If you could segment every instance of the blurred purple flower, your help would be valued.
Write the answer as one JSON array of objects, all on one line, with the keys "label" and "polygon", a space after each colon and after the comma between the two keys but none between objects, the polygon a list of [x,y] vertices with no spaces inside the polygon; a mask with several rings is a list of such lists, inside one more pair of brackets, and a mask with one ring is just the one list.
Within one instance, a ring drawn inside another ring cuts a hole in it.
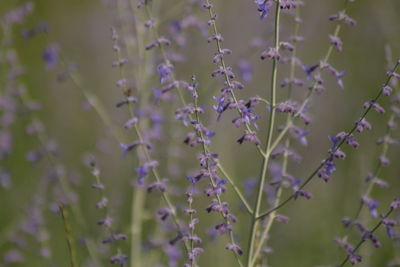
[{"label": "blurred purple flower", "polygon": [[54,43],[55,44],[50,44],[43,53],[42,56],[46,66],[46,68],[50,69],[55,67],[56,66],[58,62],[60,49],[59,45]]},{"label": "blurred purple flower", "polygon": [[270,11],[271,7],[273,3],[272,1],[268,0],[255,0],[256,5],[260,15],[260,19],[263,19],[267,17]]}]

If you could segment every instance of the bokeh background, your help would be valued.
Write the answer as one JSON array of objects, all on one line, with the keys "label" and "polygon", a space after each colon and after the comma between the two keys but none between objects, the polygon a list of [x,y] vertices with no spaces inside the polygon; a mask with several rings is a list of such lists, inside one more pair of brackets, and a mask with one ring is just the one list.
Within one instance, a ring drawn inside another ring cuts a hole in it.
[{"label": "bokeh background", "polygon": [[[79,89],[68,78],[61,83],[57,77],[67,68],[61,63],[50,69],[46,68],[41,54],[49,44],[58,42],[64,62],[72,62],[76,65],[82,86],[96,96],[104,110],[127,142],[133,138],[121,126],[128,116],[125,110],[115,108],[115,104],[123,98],[121,89],[114,87],[120,73],[110,65],[117,58],[112,50],[111,27],[119,27],[121,23],[120,14],[127,16],[128,9],[118,10],[117,1],[80,0],[58,1],[36,0],[34,12],[21,24],[12,28],[13,46],[26,72],[21,79],[33,100],[39,102],[43,107],[34,113],[43,122],[48,138],[58,143],[57,160],[70,178],[70,185],[75,195],[77,205],[81,207],[84,226],[73,212],[70,217],[73,235],[76,239],[80,266],[92,266],[83,239],[89,238],[99,243],[105,232],[95,224],[102,214],[93,207],[100,197],[91,187],[94,179],[84,161],[88,152],[96,157],[110,201],[110,212],[115,221],[115,227],[122,232],[129,234],[137,159],[134,153],[124,156],[110,130],[90,107]],[[362,0],[349,4],[348,14],[358,21],[355,27],[345,26],[340,34],[345,46],[342,53],[333,52],[331,63],[338,69],[347,71],[344,81],[344,89],[339,88],[333,79],[327,78],[326,92],[314,98],[310,110],[313,122],[309,127],[308,146],[293,144],[303,159],[298,163],[290,162],[289,171],[297,177],[304,178],[320,163],[330,145],[327,136],[351,128],[362,112],[362,104],[373,96],[384,81],[388,64],[384,49],[392,51],[393,60],[400,56],[400,2],[396,0]],[[381,147],[375,144],[376,139],[384,135],[388,114],[380,115],[372,112],[368,118],[373,126],[372,130],[359,136],[360,147],[356,150],[345,148],[347,159],[338,163],[338,169],[328,184],[316,178],[307,189],[315,196],[312,200],[299,199],[283,208],[280,213],[291,217],[288,224],[274,224],[268,244],[274,251],[268,255],[268,266],[333,266],[343,260],[344,254],[332,239],[345,233],[340,220],[345,216],[352,216],[358,207],[360,195],[365,189],[365,176],[376,166]],[[58,213],[53,212],[56,189],[40,192],[41,177],[49,172],[49,163],[45,159],[34,165],[27,160],[27,153],[40,146],[36,137],[27,135],[25,129],[31,119],[25,112],[18,112],[11,128],[13,151],[0,161],[1,168],[10,171],[10,185],[0,186],[0,266],[70,266],[62,220]],[[212,149],[219,153],[221,162],[242,188],[245,180],[258,177],[261,161],[252,144],[239,145],[236,140],[242,133],[230,123],[234,113],[226,113],[218,123],[212,108],[212,96],[217,96],[221,83],[209,76],[214,67],[211,59],[216,49],[198,29],[190,28],[185,34],[187,45],[180,47],[174,41],[168,51],[183,55],[183,60],[177,63],[175,69],[178,79],[189,80],[192,74],[196,75],[199,83],[200,103],[206,110],[203,121],[218,134],[213,138]],[[219,27],[225,39],[224,45],[234,51],[226,60],[236,70],[238,61],[245,59],[251,62],[254,71],[252,80],[244,83],[246,87],[239,95],[244,98],[257,95],[266,97],[269,87],[271,63],[259,59],[260,52],[273,44],[273,15],[261,21],[253,1],[215,1]],[[170,190],[176,193],[173,202],[185,205],[183,191],[188,185],[186,176],[199,168],[195,157],[199,150],[183,146],[182,141],[188,130],[173,119],[173,111],[180,106],[178,101],[158,108],[165,116],[162,139],[154,143],[156,159],[160,161],[160,174],[170,179]],[[298,45],[298,57],[307,65],[316,64],[327,51],[329,44],[328,34],[332,34],[335,24],[327,20],[328,16],[342,9],[343,1],[306,0],[300,14],[303,21],[299,30],[306,40]],[[236,266],[232,254],[225,250],[226,236],[212,242],[206,233],[220,218],[205,212],[209,199],[200,194],[195,200],[201,222],[196,230],[203,239],[206,252],[200,256],[199,266]],[[143,251],[147,266],[155,266],[157,261],[164,266],[169,266],[165,253],[158,249],[149,249],[148,243],[151,238],[172,238],[173,234],[165,232],[155,219],[157,208],[164,206],[159,194],[143,195],[146,211],[141,215]],[[153,14],[161,22],[160,34],[169,38],[171,22],[189,15],[197,16],[202,21],[208,21],[207,13],[188,1],[154,1]],[[384,229],[379,229],[378,234],[383,247],[375,250],[368,242],[361,250],[364,260],[361,266],[400,266],[400,246],[386,236]],[[387,180],[391,186],[386,189],[376,188],[371,195],[380,202],[379,211],[384,212],[394,197],[399,197],[400,186],[399,146],[389,148],[390,165],[381,172],[380,178]],[[43,228],[49,233],[48,244],[52,252],[51,259],[45,260],[39,254],[38,236],[21,231],[21,226],[29,217],[38,194],[42,196]],[[241,209],[237,197],[229,191],[224,196],[239,219],[235,227],[239,243],[245,250],[251,221]],[[147,53],[146,72],[149,78],[143,91],[159,86],[153,58],[157,51]],[[22,263],[6,263],[7,253],[17,248],[16,235],[25,241],[20,251],[25,259]],[[48,23],[48,33],[38,35],[28,40],[21,33],[42,22]],[[283,14],[281,27],[282,39],[287,38],[293,31],[293,15]],[[1,0],[0,5],[0,17],[16,6],[22,5],[25,1]],[[262,117],[259,122],[260,136],[266,136],[266,110],[260,106],[258,112]],[[109,266],[107,258],[113,250],[98,244],[103,266]],[[361,216],[366,225],[373,226],[375,222],[366,212]],[[251,47],[251,40],[261,38],[263,47]],[[280,80],[287,76],[287,66],[280,65]],[[296,88],[294,94],[301,98],[305,93],[305,88]],[[121,244],[121,251],[128,252],[130,241]],[[4,72],[0,74],[3,93],[6,76]],[[280,88],[279,99],[283,99],[287,91]],[[386,97],[380,104],[387,108],[389,102]],[[304,79],[304,74],[297,68],[298,75]],[[393,137],[399,137],[399,132],[395,129]],[[139,20],[144,17],[139,8]],[[131,70],[140,66],[128,65]],[[127,71],[127,79],[134,80]],[[263,207],[269,207],[266,199]],[[0,36],[4,40],[4,31]]]}]

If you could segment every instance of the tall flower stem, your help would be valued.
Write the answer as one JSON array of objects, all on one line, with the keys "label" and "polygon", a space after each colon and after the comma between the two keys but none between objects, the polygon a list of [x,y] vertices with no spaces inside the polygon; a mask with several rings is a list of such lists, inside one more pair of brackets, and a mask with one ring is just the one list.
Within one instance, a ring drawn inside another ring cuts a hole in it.
[{"label": "tall flower stem", "polygon": [[[273,211],[269,216],[267,223],[262,232],[260,240],[258,243],[253,256],[252,265],[254,265],[259,256],[262,249],[266,242],[266,238],[270,231],[275,220],[276,212],[277,211]],[[295,77],[296,69],[296,60],[297,48],[298,47],[294,46],[290,63],[290,68],[289,81],[292,81],[288,85],[287,95],[287,99],[290,99],[292,95],[293,85],[293,81]],[[288,136],[285,141],[285,150],[283,155],[281,175],[285,175],[287,173],[288,165],[288,161],[289,155],[288,150],[290,146],[290,139]],[[296,10],[295,20],[295,24],[293,32],[293,36],[298,36],[299,32],[300,24],[297,20],[300,15],[300,7],[297,7]],[[284,187],[280,184],[276,192],[276,196],[274,201],[273,206],[276,206],[281,200],[282,195]],[[286,118],[286,124],[290,123],[291,116],[289,113]]]},{"label": "tall flower stem", "polygon": [[[261,173],[258,185],[258,191],[255,204],[254,209],[251,228],[249,237],[249,241],[247,255],[247,266],[250,267],[252,266],[252,255],[256,240],[256,233],[259,223],[257,219],[261,206],[263,195],[264,186],[266,181],[267,173],[268,166],[270,158],[270,152],[269,154],[274,129],[275,117],[276,94],[277,78],[278,71],[277,68],[277,59],[273,57],[272,70],[272,74],[270,94],[270,98],[269,100],[271,108],[269,119],[267,138],[264,155]],[[280,11],[280,2],[279,0],[276,2],[275,13],[275,25],[274,30],[275,46],[275,50],[278,51],[279,47],[279,33]]]},{"label": "tall flower stem", "polygon": [[68,244],[68,249],[70,257],[70,261],[71,267],[78,267],[78,265],[76,253],[76,247],[71,231],[71,225],[70,225],[68,213],[63,204],[59,204],[59,209],[63,223],[66,236],[67,246]]},{"label": "tall flower stem", "polygon": [[[144,31],[140,26],[138,15],[132,1],[130,1],[123,6],[124,1],[119,0],[117,4],[118,6],[118,13],[121,20],[121,29],[124,36],[123,41],[125,45],[128,58],[133,60],[135,52],[137,57],[138,67],[135,67],[132,74],[135,80],[135,84],[138,96],[138,108],[141,109],[145,101],[148,97],[148,90],[144,90],[148,77],[145,73],[148,63],[144,51],[144,44],[145,40],[144,35]],[[146,194],[144,190],[139,186],[134,186],[132,194],[131,205],[131,219],[130,232],[131,236],[130,259],[130,267],[143,267],[142,249],[141,247],[142,241],[142,223]],[[134,32],[131,32],[129,26],[129,18],[124,18],[124,15],[128,6],[129,6],[127,13],[132,15],[134,19]],[[140,121],[141,125],[146,122]],[[145,124],[142,128],[147,126]]]},{"label": "tall flower stem", "polygon": [[[202,141],[202,146],[204,155],[205,154],[209,153],[208,152],[204,136],[202,131],[199,131],[198,134]],[[236,244],[232,230],[229,230],[229,233],[228,233],[231,244],[235,245]],[[223,218],[223,219],[227,225],[231,224],[228,218],[225,213],[222,210],[220,213]],[[237,261],[240,267],[244,267],[243,263],[242,262],[239,257],[239,253],[235,251],[234,253]],[[223,205],[220,194],[216,194],[216,197],[219,205],[221,206]],[[216,184],[213,178],[211,177],[209,178],[210,182],[213,188],[216,188]],[[197,122],[200,123],[199,112],[196,111],[195,114]],[[207,171],[212,174],[210,167],[207,162]],[[195,99],[195,105],[197,108],[197,99]]]}]

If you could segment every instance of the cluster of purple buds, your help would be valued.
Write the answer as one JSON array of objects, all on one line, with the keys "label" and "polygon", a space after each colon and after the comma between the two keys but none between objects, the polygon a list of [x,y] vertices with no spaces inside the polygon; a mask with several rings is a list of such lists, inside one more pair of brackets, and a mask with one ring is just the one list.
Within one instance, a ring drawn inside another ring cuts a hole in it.
[{"label": "cluster of purple buds", "polygon": [[329,15],[329,20],[332,21],[343,21],[347,24],[351,25],[352,26],[356,25],[356,21],[355,20],[351,18],[346,14],[342,11],[340,12],[339,12],[330,16]]},{"label": "cluster of purple buds", "polygon": [[[119,241],[123,241],[128,239],[127,235],[120,233],[115,233],[112,228],[113,220],[108,214],[108,209],[107,211],[108,203],[108,198],[104,196],[104,191],[105,187],[100,180],[100,170],[97,166],[94,158],[90,157],[88,160],[88,164],[91,168],[91,173],[96,179],[96,183],[92,185],[92,189],[93,188],[99,191],[100,199],[96,204],[96,208],[104,211],[104,217],[96,222],[97,224],[106,228],[110,234],[110,236],[102,240],[102,244],[108,244],[113,243]],[[110,258],[110,262],[114,264],[118,264],[122,267],[126,266],[126,263],[128,256],[124,254],[118,253]]]},{"label": "cluster of purple buds", "polygon": [[262,19],[266,18],[269,14],[271,10],[271,6],[273,5],[273,1],[271,0],[255,0],[255,2],[257,6],[257,8],[260,14],[260,19]]},{"label": "cluster of purple buds", "polygon": [[136,168],[136,172],[138,176],[138,178],[137,179],[139,184],[143,184],[146,177],[152,169],[156,168],[159,164],[158,161],[152,160],[154,161],[148,161],[144,163],[140,166]]},{"label": "cluster of purple buds", "polygon": [[167,64],[161,63],[163,64],[158,65],[157,70],[160,76],[160,83],[163,84],[171,80],[171,75],[173,71],[173,65],[171,64]]},{"label": "cluster of purple buds", "polygon": [[161,37],[156,40],[146,45],[145,49],[148,50],[150,50],[156,47],[158,47],[162,45],[169,46],[171,43],[171,41],[163,37]]},{"label": "cluster of purple buds", "polygon": [[355,247],[345,240],[346,239],[335,238],[334,240],[345,250],[350,261],[353,265],[362,261],[362,257],[354,252]]},{"label": "cluster of purple buds", "polygon": [[193,266],[192,263],[196,262],[197,257],[200,253],[204,252],[204,249],[195,245],[202,243],[202,239],[195,234],[194,233],[196,225],[197,224],[199,223],[199,219],[192,216],[198,212],[192,207],[193,201],[193,194],[192,190],[186,191],[187,201],[189,207],[184,210],[184,214],[188,216],[190,220],[188,224],[188,230],[187,232],[182,238],[183,241],[187,241],[194,245],[193,246],[189,251],[188,254],[189,263],[188,263],[183,266]]},{"label": "cluster of purple buds", "polygon": [[379,202],[367,196],[363,196],[361,199],[362,203],[369,209],[371,217],[375,218],[378,217],[378,213],[377,208],[379,204]]},{"label": "cluster of purple buds", "polygon": [[338,145],[345,137],[348,141],[348,136],[343,132],[342,132],[335,136],[336,137],[329,136],[329,138],[332,143],[332,145],[328,151],[328,158],[323,161],[323,167],[319,170],[318,175],[318,176],[326,182],[328,181],[336,169],[336,164],[333,159],[344,159],[345,157],[345,153],[339,149]]}]

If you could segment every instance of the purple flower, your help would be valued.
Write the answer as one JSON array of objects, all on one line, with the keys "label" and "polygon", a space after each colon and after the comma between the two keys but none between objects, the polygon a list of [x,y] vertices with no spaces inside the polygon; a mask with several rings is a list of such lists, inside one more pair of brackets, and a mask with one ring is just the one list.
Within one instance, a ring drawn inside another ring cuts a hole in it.
[{"label": "purple flower", "polygon": [[390,209],[394,209],[394,210],[399,208],[400,206],[400,199],[394,199],[391,203],[390,207],[392,208]]},{"label": "purple flower", "polygon": [[247,130],[246,130],[244,135],[243,135],[236,141],[240,144],[241,144],[245,141],[248,141],[253,143],[257,146],[261,144],[261,143],[256,134],[257,133],[251,132],[250,132]]},{"label": "purple flower", "polygon": [[326,182],[327,182],[334,172],[335,170],[336,172],[336,165],[333,161],[333,157],[328,159],[324,162],[322,169],[318,172],[318,176]]},{"label": "purple flower", "polygon": [[243,253],[243,252],[239,245],[235,244],[227,244],[225,248],[228,250],[230,250],[234,252],[239,255],[242,255]]},{"label": "purple flower", "polygon": [[6,252],[5,251],[4,257],[4,261],[6,264],[9,263],[23,263],[25,260],[21,252],[15,249],[13,249]]},{"label": "purple flower", "polygon": [[388,96],[392,93],[393,89],[389,86],[384,86],[382,89],[383,94],[386,96]]},{"label": "purple flower", "polygon": [[151,170],[151,169],[155,168],[160,164],[156,161],[149,161],[151,162],[147,162],[140,166],[135,170],[138,175],[138,180],[139,184],[143,184],[144,182],[144,180],[147,175]]},{"label": "purple flower", "polygon": [[228,183],[227,180],[218,178],[216,178],[216,186],[215,191],[217,195],[220,195],[224,190],[223,184],[224,185]]},{"label": "purple flower", "polygon": [[110,262],[113,264],[118,264],[122,267],[125,267],[126,266],[126,262],[128,258],[128,256],[124,254],[118,254],[111,257]]},{"label": "purple flower", "polygon": [[214,99],[218,104],[213,106],[214,110],[218,113],[217,121],[218,120],[220,119],[223,112],[228,108],[229,104],[229,102],[226,103],[225,100],[226,98],[222,96],[223,97],[213,97]]},{"label": "purple flower", "polygon": [[291,132],[298,141],[304,146],[308,146],[308,141],[306,136],[309,132],[308,130],[304,130],[298,127],[292,126],[291,128]]},{"label": "purple flower", "polygon": [[246,82],[250,82],[252,79],[253,68],[252,67],[248,61],[244,60],[240,60],[237,64],[239,75],[242,80]]},{"label": "purple flower", "polygon": [[311,78],[311,74],[319,67],[319,62],[318,64],[312,65],[311,66],[307,66],[303,64],[302,67],[303,71],[307,72],[306,73],[306,78],[307,80]]},{"label": "purple flower", "polygon": [[294,195],[294,197],[295,201],[298,197],[299,196],[303,197],[307,199],[310,199],[314,196],[311,193],[305,190],[299,190],[297,191],[296,191]]},{"label": "purple flower", "polygon": [[191,183],[193,184],[197,182],[201,177],[199,178],[198,179],[196,175],[196,177],[191,176],[187,176],[187,180]]},{"label": "purple flower", "polygon": [[257,8],[260,13],[260,19],[263,19],[267,17],[270,12],[271,7],[273,3],[272,1],[268,0],[255,0],[255,2],[257,6]]},{"label": "purple flower", "polygon": [[160,75],[160,83],[162,84],[170,80],[170,75],[172,72],[172,65],[168,64],[161,64],[157,67],[157,71]]},{"label": "purple flower", "polygon": [[335,47],[337,51],[341,52],[343,48],[343,44],[340,38],[340,37],[332,35],[329,35],[330,43]]},{"label": "purple flower", "polygon": [[[251,108],[247,108],[243,107],[245,108],[241,108],[241,113],[242,111],[241,117],[238,117],[232,120],[232,121],[236,127],[240,127],[243,124],[249,124],[254,121],[259,119],[261,117],[253,114],[254,110]],[[257,128],[257,124],[255,123],[252,124]]]},{"label": "purple flower", "polygon": [[57,65],[58,61],[60,48],[58,44],[50,44],[43,53],[42,56],[46,66],[46,68],[50,69],[55,67]]},{"label": "purple flower", "polygon": [[382,222],[383,225],[386,229],[387,234],[389,238],[393,238],[394,236],[394,229],[392,229],[396,226],[397,222],[395,220],[389,219],[383,219]]},{"label": "purple flower", "polygon": [[376,218],[378,215],[377,206],[378,208],[379,202],[369,197],[365,196],[363,196],[362,199],[363,204],[367,206],[370,212],[370,215],[374,218]]}]

